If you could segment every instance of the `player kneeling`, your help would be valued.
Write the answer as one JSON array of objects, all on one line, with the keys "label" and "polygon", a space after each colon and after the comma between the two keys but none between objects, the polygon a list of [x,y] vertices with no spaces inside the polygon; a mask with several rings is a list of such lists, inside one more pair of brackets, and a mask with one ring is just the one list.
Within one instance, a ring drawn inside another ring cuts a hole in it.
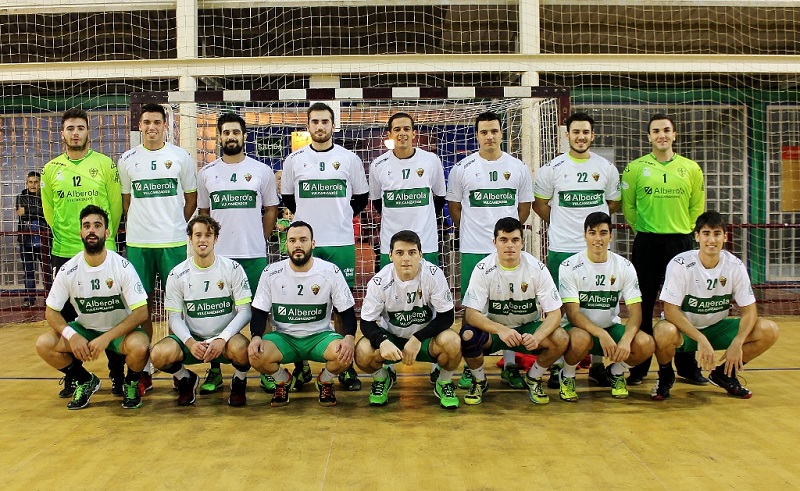
[{"label": "player kneeling", "polygon": [[[272,376],[276,385],[271,401],[272,406],[288,405],[290,392],[297,378],[279,365],[312,360],[326,364],[315,381],[319,392],[319,404],[332,407],[336,402],[333,379],[352,365],[354,350],[354,340],[357,324],[354,308],[355,303],[342,271],[332,263],[312,256],[314,245],[312,226],[302,221],[296,221],[287,228],[286,247],[290,258],[270,265],[262,273],[253,302],[253,317],[251,323],[251,340],[248,350],[251,365],[260,372]],[[344,336],[335,332],[331,323],[333,307],[339,312],[342,320]],[[270,326],[274,326],[275,331],[265,333]]]},{"label": "player kneeling", "polygon": [[219,237],[220,224],[208,215],[198,215],[187,224],[187,234],[194,253],[192,257],[177,265],[170,273],[166,281],[165,307],[169,314],[169,326],[173,334],[158,342],[153,348],[151,357],[153,365],[160,370],[174,375],[178,383],[178,406],[185,406],[195,403],[199,379],[197,374],[184,366],[202,363],[221,363],[232,364],[235,369],[228,404],[235,407],[246,405],[246,372],[250,369],[247,351],[248,341],[240,332],[251,319],[250,301],[251,295],[249,284],[244,270],[237,262],[214,254],[214,247]]},{"label": "player kneeling", "polygon": [[454,306],[448,283],[441,269],[422,258],[420,238],[414,231],[404,230],[393,235],[390,244],[390,263],[386,266],[369,282],[361,313],[361,329],[364,336],[356,346],[356,364],[364,371],[372,374],[373,381],[369,398],[370,405],[378,406],[387,404],[389,391],[394,381],[384,366],[385,362],[394,363],[400,361],[410,366],[416,361],[437,363],[441,369],[433,388],[442,408],[455,409],[460,405],[452,382],[453,372],[459,365],[461,358],[459,335],[450,329],[454,320]]},{"label": "player kneeling", "polygon": [[[136,272],[129,262],[114,252],[105,249],[105,240],[109,236],[108,216],[104,210],[90,204],[80,212],[81,234],[84,250],[68,261],[55,278],[46,302],[45,318],[52,329],[38,337],[36,348],[41,358],[64,374],[66,378],[77,381],[77,386],[67,407],[72,410],[85,408],[101,385],[100,378],[83,368],[83,362],[97,359],[106,349],[125,356],[128,372],[124,381],[122,407],[128,409],[140,408],[142,403],[137,387],[149,353],[149,338],[138,326],[148,319],[147,296]],[[60,312],[68,300],[79,314],[74,322],[67,323]]]},{"label": "player kneeling", "polygon": [[[588,215],[584,222],[585,250],[574,255],[562,262],[559,272],[560,291],[570,325],[566,327],[570,336],[570,344],[565,356],[565,364],[560,373],[560,398],[566,401],[577,401],[578,397],[575,387],[575,372],[577,364],[589,353],[607,357],[613,362],[606,370],[607,377],[611,384],[611,395],[616,398],[627,398],[628,394],[624,373],[627,368],[637,365],[652,355],[655,348],[653,338],[639,329],[642,317],[641,295],[635,270],[629,261],[607,249],[611,240],[611,217],[603,212],[595,212]],[[620,324],[619,311],[620,295],[625,299],[629,316],[625,325]]]},{"label": "player kneeling", "polygon": [[[714,350],[725,350],[721,364],[712,370],[708,378],[711,383],[725,389],[730,396],[748,399],[753,394],[739,383],[737,374],[745,364],[763,353],[777,341],[779,328],[773,321],[758,317],[755,300],[747,271],[742,261],[723,249],[727,241],[726,224],[719,212],[707,211],[698,217],[694,230],[699,249],[678,254],[667,266],[665,281],[660,298],[664,303],[665,319],[653,326],[656,345],[656,357],[659,364],[658,379],[651,396],[653,400],[663,400],[669,397],[676,377],[671,363],[677,349],[683,352],[699,352],[699,361],[702,369],[711,369],[715,362]],[[728,318],[732,298],[741,312],[741,318]]]},{"label": "player kneeling", "polygon": [[[483,367],[484,355],[505,349],[526,353],[536,353],[538,358],[524,378],[531,401],[537,404],[547,404],[550,398],[543,390],[542,376],[550,365],[560,358],[567,348],[570,336],[559,326],[561,317],[560,309],[562,304],[558,291],[545,265],[531,255],[523,251],[522,224],[515,218],[507,217],[496,221],[493,242],[497,250],[478,263],[472,273],[463,303],[466,308],[464,322],[461,332],[461,348],[464,357],[475,378],[464,400],[466,404],[479,404],[488,387]],[[545,313],[545,320],[539,321],[537,302]]]}]

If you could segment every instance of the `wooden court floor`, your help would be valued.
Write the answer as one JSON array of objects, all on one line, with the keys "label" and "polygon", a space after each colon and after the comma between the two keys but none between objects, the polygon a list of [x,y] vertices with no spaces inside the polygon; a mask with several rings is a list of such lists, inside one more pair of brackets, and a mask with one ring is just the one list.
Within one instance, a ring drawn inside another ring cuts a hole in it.
[{"label": "wooden court floor", "polygon": [[[0,367],[0,488],[7,490],[180,490],[184,489],[355,490],[469,490],[588,489],[677,490],[779,490],[800,488],[800,419],[795,412],[800,405],[800,319],[775,316],[783,332],[772,350],[749,365],[743,376],[754,395],[749,401],[730,398],[721,389],[677,383],[669,400],[657,404],[648,398],[655,372],[625,400],[613,400],[606,389],[588,387],[585,371],[578,373],[580,402],[564,404],[552,390],[550,405],[533,406],[525,392],[504,389],[494,368],[489,371],[490,390],[482,404],[449,412],[439,408],[422,364],[401,372],[387,407],[373,408],[367,404],[369,377],[364,377],[364,390],[353,393],[337,391],[339,405],[330,409],[318,406],[313,386],[293,395],[289,406],[273,409],[251,371],[246,408],[231,408],[226,405],[227,393],[201,396],[193,407],[178,408],[169,378],[160,375],[140,410],[122,410],[119,399],[111,397],[108,378],[87,409],[68,412],[65,400],[57,398],[59,373],[46,366],[33,349],[35,339],[45,328],[44,323],[0,327],[0,349],[7,355]],[[102,377],[106,375],[105,359],[88,366]],[[202,375],[205,365],[194,368]]]}]

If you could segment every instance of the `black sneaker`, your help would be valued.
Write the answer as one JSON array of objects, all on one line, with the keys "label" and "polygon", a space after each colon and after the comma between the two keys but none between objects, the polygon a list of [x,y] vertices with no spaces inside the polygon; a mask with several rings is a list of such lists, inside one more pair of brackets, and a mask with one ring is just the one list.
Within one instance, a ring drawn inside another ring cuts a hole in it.
[{"label": "black sneaker", "polygon": [[752,395],[751,391],[741,385],[738,379],[735,375],[732,377],[727,376],[723,371],[717,368],[711,372],[708,379],[713,385],[725,389],[730,396],[745,399],[749,399]]},{"label": "black sneaker", "polygon": [[101,386],[101,380],[95,375],[91,373],[91,379],[87,382],[83,384],[78,384],[75,389],[72,400],[68,403],[67,408],[71,410],[83,409],[88,405],[91,397]]},{"label": "black sneaker", "polygon": [[112,377],[111,380],[112,385],[111,390],[112,395],[119,397],[123,397],[125,394],[125,389],[124,384],[125,386],[124,377],[120,378]]},{"label": "black sneaker", "polygon": [[133,409],[140,408],[142,404],[142,399],[138,389],[138,382],[132,382],[129,384],[124,384],[124,391],[123,398],[122,407],[126,409]]},{"label": "black sneaker", "polygon": [[548,380],[547,385],[549,389],[558,390],[560,389],[560,371],[562,367],[555,364],[550,367],[549,372],[550,370],[550,376]]},{"label": "black sneaker", "polygon": [[439,366],[435,366],[435,367],[429,374],[429,378],[431,385],[435,385],[438,379],[441,369]]},{"label": "black sneaker", "polygon": [[[335,391],[333,383],[322,383],[317,379],[315,383],[319,392],[319,404],[323,406],[335,406],[337,402],[336,400]],[[359,383],[359,389],[360,387],[360,381]]]},{"label": "black sneaker", "polygon": [[246,379],[240,379],[234,376],[231,383],[230,394],[228,400],[228,404],[233,407],[240,407],[246,405],[246,387],[247,383]]},{"label": "black sneaker", "polygon": [[688,372],[683,372],[680,370],[678,370],[678,376],[682,378],[687,382],[694,385],[698,385],[703,386],[709,384],[709,379],[703,376],[702,372],[699,367],[695,368]]},{"label": "black sneaker", "polygon": [[301,366],[295,366],[292,372],[292,376],[296,379],[295,384],[293,390],[296,391],[300,390],[304,385],[312,381],[312,372],[310,366],[304,364]]},{"label": "black sneaker", "polygon": [[667,369],[659,369],[658,375],[658,379],[651,393],[651,399],[657,401],[661,401],[670,397],[670,390],[673,386],[675,381],[675,373],[671,366]]},{"label": "black sneaker", "polygon": [[59,384],[64,386],[58,394],[60,398],[71,398],[76,390],[77,384],[76,380],[66,375],[60,379]]},{"label": "black sneaker", "polygon": [[195,401],[200,380],[197,374],[190,370],[188,370],[189,376],[179,380],[179,387],[178,406],[187,406],[193,404]]},{"label": "black sneaker", "polygon": [[[339,382],[343,384],[347,391],[358,391],[362,388],[362,384],[355,370],[351,365],[347,370],[342,373],[338,375]],[[334,398],[334,405],[335,403],[335,396]]]},{"label": "black sneaker", "polygon": [[626,382],[628,386],[636,386],[641,385],[643,384],[643,380],[645,376],[636,375],[631,373],[628,377]]},{"label": "black sneaker", "polygon": [[296,380],[294,376],[290,374],[290,378],[287,382],[281,383],[275,383],[275,389],[271,401],[271,406],[276,407],[285,405],[289,403],[289,398],[290,392],[294,387]]},{"label": "black sneaker", "polygon": [[611,381],[608,376],[607,370],[603,363],[597,363],[591,365],[589,369],[588,376],[589,381],[593,382],[596,386],[603,387],[611,387]]},{"label": "black sneaker", "polygon": [[392,385],[396,385],[397,381],[397,373],[393,368],[389,367],[386,368],[388,375],[392,382]]}]

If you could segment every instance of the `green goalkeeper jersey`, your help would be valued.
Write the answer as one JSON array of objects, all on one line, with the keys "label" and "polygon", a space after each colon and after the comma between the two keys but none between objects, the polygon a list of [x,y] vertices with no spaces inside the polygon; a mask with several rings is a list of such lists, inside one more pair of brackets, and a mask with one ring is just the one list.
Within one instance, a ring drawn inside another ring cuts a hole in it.
[{"label": "green goalkeeper jersey", "polygon": [[622,194],[622,210],[629,225],[637,232],[646,232],[662,234],[688,234],[692,232],[697,218],[704,210],[705,202],[705,192],[702,170],[696,162],[676,154],[671,161],[665,163],[659,162],[651,152],[629,163],[623,172],[621,180]]},{"label": "green goalkeeper jersey", "polygon": [[108,213],[110,235],[106,242],[106,247],[111,250],[115,250],[115,237],[122,214],[122,201],[119,177],[116,164],[107,155],[89,150],[86,156],[79,160],[70,160],[65,153],[60,155],[46,164],[42,172],[41,185],[41,195],[44,215],[53,233],[52,254],[58,257],[71,258],[84,249],[80,235],[80,211],[89,204],[97,205]]}]

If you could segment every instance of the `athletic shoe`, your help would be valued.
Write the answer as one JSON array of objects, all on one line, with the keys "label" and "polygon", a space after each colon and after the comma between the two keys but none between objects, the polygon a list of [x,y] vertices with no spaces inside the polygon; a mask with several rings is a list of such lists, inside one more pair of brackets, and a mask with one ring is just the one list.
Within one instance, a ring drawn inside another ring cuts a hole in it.
[{"label": "athletic shoe", "polygon": [[101,381],[95,374],[90,374],[91,378],[88,382],[76,385],[72,400],[67,404],[67,408],[70,410],[84,409],[88,405],[93,394],[99,390],[101,386]]},{"label": "athletic shoe", "polygon": [[456,389],[454,384],[450,381],[443,383],[438,380],[434,387],[434,393],[439,399],[441,407],[447,409],[455,409],[459,407],[459,400],[455,392]]},{"label": "athletic shoe", "polygon": [[542,378],[532,379],[526,374],[524,378],[529,393],[529,397],[532,402],[536,404],[546,404],[550,402],[549,397],[544,391]]},{"label": "athletic shoe", "polygon": [[283,383],[274,382],[275,386],[274,392],[271,401],[271,406],[276,407],[287,405],[289,402],[289,394],[294,387],[296,380],[294,376],[290,374],[290,379]]},{"label": "athletic shoe", "polygon": [[276,384],[274,380],[270,375],[262,374],[260,378],[260,385],[263,390],[267,393],[274,394],[276,389]]},{"label": "athletic shoe", "polygon": [[465,404],[472,405],[476,405],[482,403],[482,395],[488,391],[488,380],[479,381],[473,377],[472,384],[467,393],[464,397]]},{"label": "athletic shoe", "polygon": [[150,373],[142,371],[138,384],[139,395],[143,396],[149,391],[153,389],[152,376]]},{"label": "athletic shoe", "polygon": [[560,384],[560,373],[562,366],[553,364],[549,369],[550,373],[550,376],[547,383],[548,388],[554,390],[560,390],[561,385]]},{"label": "athletic shoe", "polygon": [[697,367],[688,372],[678,370],[677,374],[687,382],[694,385],[698,385],[703,386],[708,384],[710,380],[703,375],[699,367]]},{"label": "athletic shoe", "polygon": [[58,394],[60,398],[71,398],[76,390],[77,384],[76,380],[66,375],[60,379],[59,384],[64,386]]},{"label": "athletic shoe", "polygon": [[606,373],[606,378],[610,381],[611,387],[611,393],[612,397],[617,398],[623,399],[628,397],[629,395],[625,378],[623,374],[617,376],[612,373],[609,366],[604,370]]},{"label": "athletic shoe", "polygon": [[[664,400],[670,397],[670,390],[674,384],[675,380],[675,373],[671,366],[667,369],[659,369],[658,375],[658,379],[651,393],[651,399],[658,401]],[[630,383],[630,379],[629,377],[628,383]]]},{"label": "athletic shoe", "polygon": [[247,380],[233,377],[231,382],[229,398],[228,399],[228,404],[233,407],[240,407],[246,405],[246,392]]},{"label": "athletic shoe", "polygon": [[392,385],[395,385],[397,382],[397,373],[395,369],[394,370],[393,365],[390,365],[390,366],[386,368],[388,375],[392,382]]},{"label": "athletic shoe", "polygon": [[[465,363],[463,371],[458,383],[458,387],[461,389],[471,389],[475,379],[470,369]],[[438,380],[438,372],[437,376],[434,380],[433,375],[431,378],[433,384],[436,380]]]},{"label": "athletic shoe", "polygon": [[204,395],[211,394],[222,388],[223,380],[221,369],[217,368],[211,368],[207,370],[205,381],[200,386],[199,390],[200,394]]},{"label": "athletic shoe", "polygon": [[142,399],[138,389],[138,383],[134,382],[130,382],[132,383],[123,384],[123,392],[124,390],[123,398],[122,407],[126,409],[136,409],[142,407]]},{"label": "athletic shoe", "polygon": [[[347,391],[357,391],[361,390],[362,384],[355,370],[352,365],[346,370],[342,373],[338,375],[338,381],[344,385]],[[333,404],[322,404],[325,405],[335,405],[335,395]]]},{"label": "athletic shoe", "polygon": [[738,379],[735,375],[731,377],[728,376],[718,367],[711,372],[708,379],[715,386],[725,389],[730,396],[745,399],[749,399],[752,395],[751,391],[741,385]]},{"label": "athletic shoe", "polygon": [[[320,405],[325,406],[336,406],[336,399],[334,386],[332,382],[326,383],[321,383],[318,378],[314,381],[319,392],[319,396],[318,400]],[[359,389],[360,387],[360,381],[359,383]]]},{"label": "athletic shoe", "polygon": [[642,385],[643,383],[643,379],[647,377],[646,376],[642,376],[631,374],[630,374],[627,379],[627,385],[630,386],[635,386]]},{"label": "athletic shoe", "polygon": [[431,385],[435,385],[438,380],[439,375],[442,369],[438,366],[434,366],[436,367],[429,373],[429,380],[431,384]]},{"label": "athletic shoe", "polygon": [[394,383],[390,373],[384,380],[374,379],[371,385],[369,400],[369,404],[372,406],[382,406],[388,404],[388,393]]},{"label": "athletic shoe", "polygon": [[200,380],[196,373],[188,369],[189,376],[179,380],[179,387],[178,406],[187,406],[193,404],[196,399],[196,395]]},{"label": "athletic shoe", "polygon": [[559,393],[561,400],[568,402],[577,402],[578,399],[578,395],[576,391],[576,381],[575,377],[566,377],[560,376],[560,382]]},{"label": "athletic shoe", "polygon": [[292,372],[292,374],[296,379],[293,391],[298,391],[302,388],[304,384],[310,383],[312,379],[312,374],[310,366],[304,364],[301,366],[296,365]]},{"label": "athletic shoe", "polygon": [[610,378],[610,374],[607,370],[603,363],[597,363],[591,365],[589,369],[588,376],[588,380],[592,382],[597,386],[602,387],[612,387],[613,384]]},{"label": "athletic shoe", "polygon": [[518,365],[510,365],[501,371],[501,382],[506,384],[515,389],[525,389],[525,384],[517,366]]},{"label": "athletic shoe", "polygon": [[111,377],[111,384],[112,382],[111,391],[112,395],[119,397],[124,397],[126,392],[125,391],[125,382],[124,378],[115,377]]}]

